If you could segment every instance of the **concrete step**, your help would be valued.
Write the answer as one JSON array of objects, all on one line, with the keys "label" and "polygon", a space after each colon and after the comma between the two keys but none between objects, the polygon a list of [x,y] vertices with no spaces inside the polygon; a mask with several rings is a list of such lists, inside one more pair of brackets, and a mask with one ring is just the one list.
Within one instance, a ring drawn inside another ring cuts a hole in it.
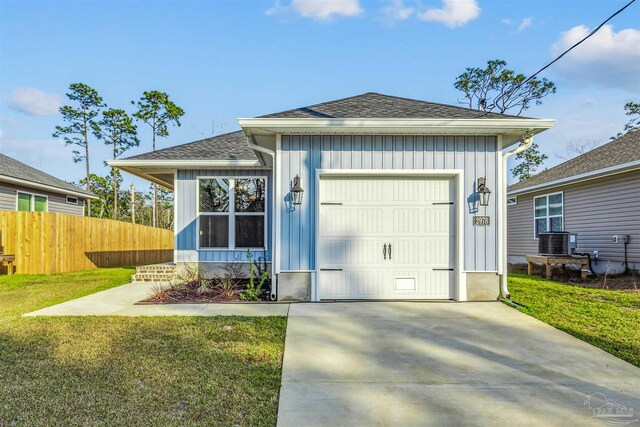
[{"label": "concrete step", "polygon": [[131,276],[132,282],[146,283],[151,282],[169,282],[175,277],[175,273],[137,273]]},{"label": "concrete step", "polygon": [[150,273],[161,274],[168,273],[172,274],[175,273],[176,267],[175,265],[158,264],[152,265],[140,266],[136,267],[136,273]]}]

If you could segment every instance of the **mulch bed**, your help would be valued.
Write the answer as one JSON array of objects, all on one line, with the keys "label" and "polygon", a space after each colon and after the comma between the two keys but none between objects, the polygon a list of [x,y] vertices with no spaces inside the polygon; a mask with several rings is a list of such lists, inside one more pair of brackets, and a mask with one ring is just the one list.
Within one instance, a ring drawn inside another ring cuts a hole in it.
[{"label": "mulch bed", "polygon": [[[640,274],[632,270],[625,275],[592,276],[588,277],[586,281],[581,280],[579,271],[574,271],[568,268],[563,276],[561,267],[553,267],[551,280],[563,282],[570,284],[588,288],[611,290],[640,294]],[[526,274],[527,270],[526,265],[510,265],[510,271]]]},{"label": "mulch bed", "polygon": [[[241,291],[245,289],[246,283],[243,283],[235,289],[231,290],[225,290],[221,286],[212,283],[205,287],[201,286],[199,282],[189,282],[185,284],[158,286],[153,295],[141,302],[156,303],[196,303],[219,302],[250,302],[240,298]],[[258,302],[264,302],[269,301],[270,290],[265,288]]]}]

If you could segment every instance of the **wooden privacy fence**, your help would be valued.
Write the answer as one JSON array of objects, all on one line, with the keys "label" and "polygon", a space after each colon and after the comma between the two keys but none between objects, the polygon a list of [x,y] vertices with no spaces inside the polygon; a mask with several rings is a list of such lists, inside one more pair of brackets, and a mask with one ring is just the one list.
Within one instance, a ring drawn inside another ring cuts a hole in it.
[{"label": "wooden privacy fence", "polygon": [[[15,254],[14,272],[27,274],[58,273],[104,267],[127,266],[171,261],[173,257],[174,236],[173,231],[106,219],[93,218],[47,212],[0,212],[1,243],[5,254]],[[5,274],[8,267],[2,266],[0,272]]]}]

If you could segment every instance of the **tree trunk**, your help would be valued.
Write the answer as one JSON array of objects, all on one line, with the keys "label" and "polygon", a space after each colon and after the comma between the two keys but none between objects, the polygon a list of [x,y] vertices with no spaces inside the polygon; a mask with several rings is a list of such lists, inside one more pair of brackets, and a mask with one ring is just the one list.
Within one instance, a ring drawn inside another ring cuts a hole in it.
[{"label": "tree trunk", "polygon": [[[157,228],[157,184],[153,182],[153,199],[152,204],[153,202],[152,213],[152,226]],[[153,130],[152,143],[152,151],[155,151],[156,147],[156,122],[154,116],[152,130]]]},{"label": "tree trunk", "polygon": [[130,189],[131,195],[131,214],[132,224],[136,224],[135,215],[135,189],[134,184],[132,181]]},{"label": "tree trunk", "polygon": [[[88,131],[86,115],[86,110],[83,110],[84,114],[83,120],[84,122],[85,151],[86,175],[86,190],[90,192],[91,188],[90,187],[90,169],[89,156],[88,135]],[[87,198],[87,216],[91,218],[91,199]]]},{"label": "tree trunk", "polygon": [[[117,219],[118,205],[118,188],[116,170],[113,166],[112,168],[113,189],[114,195],[113,210],[112,219]],[[116,142],[114,138],[113,158],[115,161],[116,157]]]}]

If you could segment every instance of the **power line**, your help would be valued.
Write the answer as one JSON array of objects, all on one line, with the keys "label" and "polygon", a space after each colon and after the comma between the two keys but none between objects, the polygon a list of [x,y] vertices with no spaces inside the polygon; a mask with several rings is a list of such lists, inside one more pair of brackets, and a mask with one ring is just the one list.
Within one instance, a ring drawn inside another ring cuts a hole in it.
[{"label": "power line", "polygon": [[[585,41],[592,36],[613,18],[622,12],[637,0],[631,0],[631,1],[611,15],[604,21],[593,30],[589,34],[573,45],[562,53],[552,61],[543,67],[535,73],[526,79],[520,84],[508,93],[513,93],[532,79],[558,61],[572,50],[581,44]],[[498,96],[498,98],[493,102],[494,106],[505,94]]]}]

